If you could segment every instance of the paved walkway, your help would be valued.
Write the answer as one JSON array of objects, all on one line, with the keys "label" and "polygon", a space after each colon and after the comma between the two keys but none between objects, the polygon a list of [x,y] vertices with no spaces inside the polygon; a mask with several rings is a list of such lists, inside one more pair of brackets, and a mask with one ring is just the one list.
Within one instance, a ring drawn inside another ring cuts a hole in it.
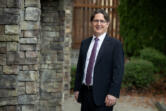
[{"label": "paved walkway", "polygon": [[[114,111],[158,111],[156,107],[155,107],[153,102],[152,102],[151,98],[143,97],[135,97],[125,96],[121,96],[114,108]],[[64,111],[80,111],[80,104],[75,101],[73,96],[69,97],[66,101],[65,99],[64,106]]]}]

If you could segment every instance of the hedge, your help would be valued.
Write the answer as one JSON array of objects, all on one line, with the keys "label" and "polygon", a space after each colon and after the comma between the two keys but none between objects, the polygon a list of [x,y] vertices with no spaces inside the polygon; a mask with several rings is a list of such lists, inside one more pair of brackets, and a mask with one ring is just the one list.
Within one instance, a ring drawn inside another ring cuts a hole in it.
[{"label": "hedge", "polygon": [[133,59],[131,60],[127,63],[125,65],[125,70],[123,82],[123,86],[127,87],[128,88],[145,88],[149,86],[150,86],[150,85],[154,80],[154,67],[152,63],[148,61],[141,59]]},{"label": "hedge", "polygon": [[166,56],[164,54],[157,50],[153,48],[145,48],[141,50],[140,53],[140,57],[143,59],[150,61],[154,64],[156,70],[154,71],[159,72],[166,72]]},{"label": "hedge", "polygon": [[120,20],[120,34],[123,39],[124,49],[126,55],[130,57],[133,56],[137,56],[139,55],[139,51],[145,47],[152,47],[157,49],[163,52],[164,53],[166,53],[166,27],[166,21],[165,23],[166,17],[166,13],[165,0],[120,0],[119,3],[120,3],[118,7],[118,12]]}]

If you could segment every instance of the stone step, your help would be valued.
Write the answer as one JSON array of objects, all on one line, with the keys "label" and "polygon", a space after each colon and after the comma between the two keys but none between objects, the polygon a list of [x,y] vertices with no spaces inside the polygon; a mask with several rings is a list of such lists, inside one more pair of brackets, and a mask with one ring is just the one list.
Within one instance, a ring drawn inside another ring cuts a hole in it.
[{"label": "stone step", "polygon": [[166,105],[159,102],[155,102],[157,103],[155,104],[159,111],[166,111]]}]

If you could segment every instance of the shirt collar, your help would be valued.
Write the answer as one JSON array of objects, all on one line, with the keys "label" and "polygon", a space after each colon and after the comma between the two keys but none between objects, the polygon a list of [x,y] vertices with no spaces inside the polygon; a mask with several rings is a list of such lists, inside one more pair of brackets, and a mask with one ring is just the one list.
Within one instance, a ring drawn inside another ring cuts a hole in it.
[{"label": "shirt collar", "polygon": [[[106,32],[104,33],[98,37],[99,41],[103,41],[106,35]],[[96,37],[95,34],[94,36],[93,34],[93,41]]]}]

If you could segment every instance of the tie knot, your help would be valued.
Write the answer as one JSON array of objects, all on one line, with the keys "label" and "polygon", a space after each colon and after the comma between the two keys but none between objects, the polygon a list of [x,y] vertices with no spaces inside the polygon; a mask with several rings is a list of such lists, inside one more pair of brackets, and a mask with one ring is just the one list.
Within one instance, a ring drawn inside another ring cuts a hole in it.
[{"label": "tie knot", "polygon": [[100,40],[96,37],[95,40],[96,41]]}]

